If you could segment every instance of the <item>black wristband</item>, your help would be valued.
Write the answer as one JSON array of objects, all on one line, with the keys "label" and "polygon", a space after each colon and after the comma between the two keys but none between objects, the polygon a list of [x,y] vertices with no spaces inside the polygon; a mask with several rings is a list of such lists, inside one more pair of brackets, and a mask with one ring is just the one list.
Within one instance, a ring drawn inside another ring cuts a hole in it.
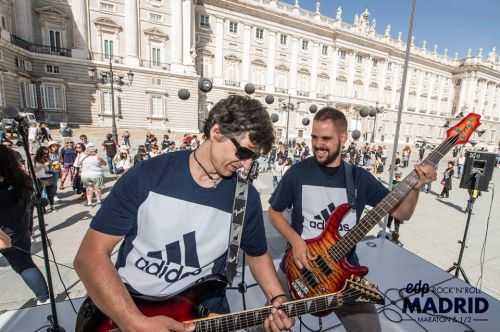
[{"label": "black wristband", "polygon": [[280,297],[284,297],[288,298],[289,297],[285,294],[284,293],[277,295],[272,298],[271,297],[270,304],[271,304],[277,299]]}]

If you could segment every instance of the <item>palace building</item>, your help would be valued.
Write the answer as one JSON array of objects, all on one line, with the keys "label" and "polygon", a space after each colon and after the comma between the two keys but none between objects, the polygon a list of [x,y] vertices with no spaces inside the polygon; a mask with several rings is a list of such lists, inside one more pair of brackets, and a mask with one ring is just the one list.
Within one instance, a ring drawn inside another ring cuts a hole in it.
[{"label": "palace building", "polygon": [[[379,28],[367,9],[348,19],[339,7],[335,13],[322,13],[319,0],[313,12],[301,8],[298,0],[293,4],[268,0],[0,0],[0,109],[11,105],[34,113],[41,120],[100,127],[111,127],[113,108],[118,128],[141,127],[155,129],[169,129],[175,132],[198,132],[208,111],[218,100],[231,94],[243,94],[246,83],[252,83],[256,90],[252,96],[263,100],[271,94],[275,100],[267,109],[280,117],[275,124],[279,139],[308,140],[310,132],[311,105],[336,107],[347,113],[351,130],[359,129],[363,140],[391,144],[394,138],[406,46],[401,33],[391,31],[391,26]],[[400,143],[413,143],[417,141],[440,142],[447,127],[463,114],[473,111],[482,115],[484,134],[474,139],[484,145],[498,146],[500,137],[500,59],[495,50],[470,50],[464,59],[424,40],[417,44],[412,37],[410,62],[404,99]],[[207,94],[197,90],[200,77],[213,80],[213,90]],[[374,117],[361,118],[359,109],[371,107],[379,110]],[[189,89],[190,98],[182,101],[178,96],[179,89]]]}]

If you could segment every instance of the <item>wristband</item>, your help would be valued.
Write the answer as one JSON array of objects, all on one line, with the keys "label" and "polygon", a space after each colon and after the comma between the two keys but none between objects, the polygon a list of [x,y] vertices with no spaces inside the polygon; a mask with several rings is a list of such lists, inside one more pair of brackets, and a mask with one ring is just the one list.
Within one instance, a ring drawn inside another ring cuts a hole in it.
[{"label": "wristband", "polygon": [[288,298],[289,297],[285,294],[283,293],[278,295],[277,295],[270,299],[270,304],[271,304],[277,299],[280,297],[284,297]]}]

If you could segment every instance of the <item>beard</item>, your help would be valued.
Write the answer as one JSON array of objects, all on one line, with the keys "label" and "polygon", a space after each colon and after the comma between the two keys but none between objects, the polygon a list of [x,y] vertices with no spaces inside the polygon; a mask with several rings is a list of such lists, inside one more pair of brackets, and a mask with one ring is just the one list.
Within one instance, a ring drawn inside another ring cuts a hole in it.
[{"label": "beard", "polygon": [[[330,152],[328,149],[324,148],[313,147],[313,151],[316,161],[324,166],[327,166],[337,159],[340,154],[341,150],[341,145],[340,140],[338,140],[336,149],[334,151]],[[324,160],[320,160],[318,157],[318,152],[319,152],[322,151],[327,152],[326,158]]]}]

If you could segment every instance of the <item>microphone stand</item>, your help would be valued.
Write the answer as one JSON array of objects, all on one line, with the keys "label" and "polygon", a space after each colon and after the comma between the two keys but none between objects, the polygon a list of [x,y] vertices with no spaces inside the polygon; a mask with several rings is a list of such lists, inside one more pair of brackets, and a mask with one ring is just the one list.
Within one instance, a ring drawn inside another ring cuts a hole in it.
[{"label": "microphone stand", "polygon": [[37,180],[32,159],[31,156],[29,147],[28,132],[29,124],[27,120],[23,118],[21,119],[15,119],[18,123],[17,131],[22,140],[22,144],[24,148],[29,174],[32,179],[35,193],[35,197],[34,202],[36,206],[39,228],[41,236],[44,262],[45,267],[50,301],[51,313],[47,318],[50,323],[50,327],[48,327],[46,331],[51,332],[64,332],[65,330],[59,326],[53,286],[50,267],[48,251],[47,234],[45,226],[44,213],[44,207],[42,201],[42,190],[40,184]]}]

